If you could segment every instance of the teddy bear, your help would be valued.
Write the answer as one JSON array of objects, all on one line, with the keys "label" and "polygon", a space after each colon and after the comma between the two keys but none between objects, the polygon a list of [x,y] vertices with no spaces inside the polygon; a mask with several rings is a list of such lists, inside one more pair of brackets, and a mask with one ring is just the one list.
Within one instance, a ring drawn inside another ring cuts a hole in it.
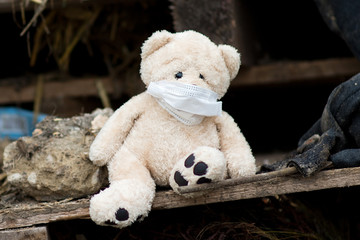
[{"label": "teddy bear", "polygon": [[140,76],[147,90],[133,97],[116,110],[97,135],[90,148],[89,157],[92,162],[99,166],[107,165],[110,185],[91,198],[89,211],[91,219],[99,225],[109,225],[120,228],[128,226],[134,222],[143,220],[149,213],[155,193],[156,186],[170,186],[175,192],[180,187],[220,181],[226,179],[254,175],[256,167],[251,148],[232,117],[222,109],[221,99],[238,72],[240,65],[240,55],[234,47],[227,45],[217,45],[201,33],[190,30],[174,33],[164,30],[155,32],[142,44],[141,51]]}]

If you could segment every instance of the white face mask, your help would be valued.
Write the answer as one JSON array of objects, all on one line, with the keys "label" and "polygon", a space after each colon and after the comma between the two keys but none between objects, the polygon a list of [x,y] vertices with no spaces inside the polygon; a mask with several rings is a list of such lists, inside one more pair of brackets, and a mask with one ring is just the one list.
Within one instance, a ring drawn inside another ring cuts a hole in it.
[{"label": "white face mask", "polygon": [[147,93],[155,97],[159,104],[173,116],[178,120],[187,125],[193,125],[201,123],[201,122],[205,116],[220,116],[222,111],[222,101],[217,102],[218,94],[210,90],[189,84],[178,82],[160,81],[158,82],[151,82],[147,89]]}]

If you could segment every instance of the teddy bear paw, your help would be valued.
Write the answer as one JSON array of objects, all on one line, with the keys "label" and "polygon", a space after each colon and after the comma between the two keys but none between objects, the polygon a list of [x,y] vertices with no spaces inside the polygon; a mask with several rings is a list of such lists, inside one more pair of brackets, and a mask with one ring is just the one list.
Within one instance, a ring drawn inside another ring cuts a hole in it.
[{"label": "teddy bear paw", "polygon": [[225,179],[226,175],[226,162],[223,153],[218,150],[214,148],[208,147],[198,147],[195,151],[185,158],[176,163],[171,173],[169,181],[171,186],[176,193],[178,188],[177,187],[194,185],[213,182],[214,181],[219,181]]},{"label": "teddy bear paw", "polygon": [[[89,210],[91,219],[99,225],[108,226],[113,226],[118,228],[122,228],[128,226],[137,221],[142,221],[148,214],[151,208],[151,204],[153,199],[155,190],[141,187],[143,186],[129,183],[130,180],[123,180],[112,184],[106,189],[93,197],[90,201],[90,208]],[[130,192],[125,191],[134,190]]]}]

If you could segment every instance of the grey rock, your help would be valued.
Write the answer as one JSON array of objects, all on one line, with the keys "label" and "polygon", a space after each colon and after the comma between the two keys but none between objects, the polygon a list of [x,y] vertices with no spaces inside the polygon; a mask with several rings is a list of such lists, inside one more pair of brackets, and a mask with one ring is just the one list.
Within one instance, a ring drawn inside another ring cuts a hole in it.
[{"label": "grey rock", "polygon": [[7,174],[9,183],[16,188],[21,190],[27,195],[31,196],[40,201],[48,201],[83,197],[98,192],[101,188],[107,184],[107,168],[95,166],[88,158],[89,147],[104,123],[113,112],[110,108],[102,110],[97,110],[90,114],[68,118],[47,117],[41,122],[37,124],[32,137],[23,137],[5,147],[3,158],[3,169]]}]

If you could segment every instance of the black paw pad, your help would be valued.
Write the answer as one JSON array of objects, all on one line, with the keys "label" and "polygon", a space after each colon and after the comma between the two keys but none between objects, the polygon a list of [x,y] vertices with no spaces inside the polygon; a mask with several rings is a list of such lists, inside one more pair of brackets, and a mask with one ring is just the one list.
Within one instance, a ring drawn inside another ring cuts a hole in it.
[{"label": "black paw pad", "polygon": [[198,180],[196,183],[198,184],[211,183],[212,180],[208,178],[204,177],[202,177],[199,179]]},{"label": "black paw pad", "polygon": [[195,166],[193,171],[195,175],[199,176],[204,175],[205,175],[207,171],[208,165],[203,162],[198,162]]},{"label": "black paw pad", "polygon": [[185,179],[184,178],[179,171],[176,171],[174,177],[175,182],[180,186],[186,186],[188,185],[188,181]]},{"label": "black paw pad", "polygon": [[127,210],[123,208],[119,208],[115,214],[115,218],[119,221],[127,221],[125,220],[129,219],[129,214]]},{"label": "black paw pad", "polygon": [[118,224],[115,223],[115,222],[108,220],[104,223],[107,225],[113,226]]},{"label": "black paw pad", "polygon": [[192,154],[188,156],[184,163],[185,167],[188,168],[192,167],[194,163],[195,158],[194,154]]}]

